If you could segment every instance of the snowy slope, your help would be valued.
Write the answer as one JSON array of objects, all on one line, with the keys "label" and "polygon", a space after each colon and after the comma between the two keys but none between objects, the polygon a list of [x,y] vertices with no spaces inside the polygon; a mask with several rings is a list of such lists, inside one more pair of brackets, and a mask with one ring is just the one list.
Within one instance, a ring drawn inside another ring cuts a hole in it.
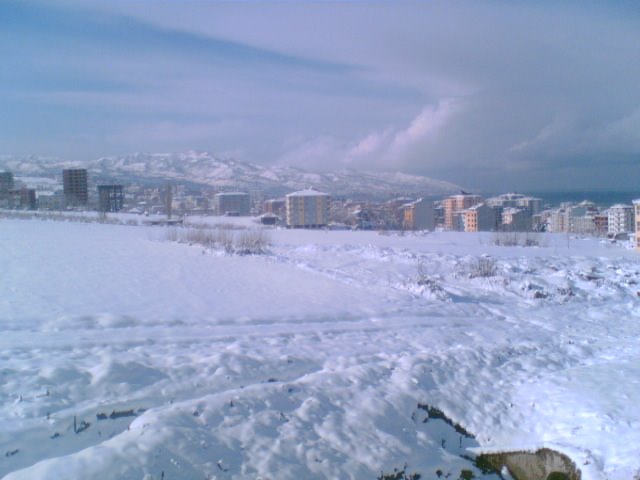
[{"label": "snowy slope", "polygon": [[395,172],[359,172],[347,170],[333,173],[314,173],[291,167],[257,165],[218,157],[205,152],[190,151],[182,153],[137,153],[119,157],[105,157],[85,162],[71,162],[39,157],[18,158],[0,155],[0,170],[10,170],[21,176],[43,176],[60,177],[62,168],[75,167],[88,168],[92,176],[105,178],[165,181],[170,179],[208,185],[221,189],[260,190],[269,194],[280,195],[312,186],[318,189],[340,195],[390,196],[403,194],[440,195],[457,192],[459,187],[450,183],[421,176],[403,174]]},{"label": "snowy slope", "polygon": [[[399,236],[373,233],[271,230],[272,246],[268,255],[242,257],[168,241],[162,228],[33,221],[1,220],[0,225],[0,320],[3,332],[0,342],[0,475],[7,479],[62,478],[148,479],[171,478],[342,478],[369,479],[407,464],[407,470],[431,479],[438,469],[456,479],[461,469],[476,469],[463,457],[471,446],[486,449],[534,448],[544,444],[570,454],[587,479],[629,479],[640,469],[640,379],[638,350],[640,270],[637,253],[596,241],[547,236],[542,248],[493,247],[490,235],[440,233]],[[436,406],[477,437],[466,439],[439,420],[426,421],[418,403]],[[474,277],[479,261],[489,261],[496,269],[492,277]]]}]

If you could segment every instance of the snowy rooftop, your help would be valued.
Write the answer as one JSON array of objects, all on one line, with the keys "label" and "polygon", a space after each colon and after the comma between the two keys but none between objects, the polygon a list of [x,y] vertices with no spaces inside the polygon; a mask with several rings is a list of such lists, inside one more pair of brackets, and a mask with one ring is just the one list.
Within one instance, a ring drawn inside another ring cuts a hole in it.
[{"label": "snowy rooftop", "polygon": [[514,207],[505,207],[503,210],[503,214],[517,214],[517,213],[525,211],[525,210],[520,208]]},{"label": "snowy rooftop", "polygon": [[411,207],[420,204],[423,200],[423,198],[419,198],[419,199],[403,204],[402,207]]},{"label": "snowy rooftop", "polygon": [[483,202],[476,204],[466,209],[470,211],[477,210],[480,208],[485,207],[485,203]]},{"label": "snowy rooftop", "polygon": [[304,190],[298,191],[285,195],[288,197],[299,196],[297,197],[306,196],[329,196],[329,194],[315,190],[311,189],[306,189]]},{"label": "snowy rooftop", "polygon": [[219,193],[218,193],[214,196],[248,196],[249,194],[245,192],[221,192]]}]

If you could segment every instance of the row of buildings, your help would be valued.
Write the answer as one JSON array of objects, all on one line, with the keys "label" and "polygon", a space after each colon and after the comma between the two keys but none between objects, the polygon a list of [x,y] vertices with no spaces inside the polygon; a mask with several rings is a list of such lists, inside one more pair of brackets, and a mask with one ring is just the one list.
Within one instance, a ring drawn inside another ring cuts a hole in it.
[{"label": "row of buildings", "polygon": [[17,185],[14,179],[12,172],[0,172],[0,208],[11,208],[32,209],[36,209],[36,193],[35,189],[27,188],[21,185]]},{"label": "row of buildings", "polygon": [[[90,194],[88,173],[87,169],[74,168],[62,170],[62,192],[41,196],[41,207],[49,209],[77,209],[96,208],[101,212],[119,212],[125,207],[125,194],[123,185],[103,184],[96,186],[97,194],[93,200]],[[287,215],[283,215],[287,226],[298,228],[320,228],[328,225],[331,202],[331,195],[311,189],[290,193],[282,202]],[[38,206],[35,189],[16,184],[12,172],[0,172],[0,208],[35,210]],[[175,207],[175,213],[184,213],[184,195],[174,195],[174,186],[168,184],[164,192],[154,188],[156,195],[147,197],[143,194],[144,200],[138,201],[140,197],[133,195],[135,205],[130,210],[140,213],[162,213],[170,216]],[[220,192],[213,196],[212,211],[208,201],[200,204],[205,212],[231,216],[246,216],[255,212],[248,192]],[[280,200],[273,200],[271,206],[276,206]],[[273,212],[274,224],[279,216]]]},{"label": "row of buildings", "polygon": [[637,216],[632,205],[617,204],[607,208],[600,208],[592,202],[586,201],[577,204],[571,203],[563,203],[557,208],[543,208],[541,199],[516,193],[509,193],[485,199],[478,195],[464,193],[448,197],[435,207],[436,213],[440,208],[442,219],[440,223],[445,230],[472,232],[483,231],[545,231],[559,233],[571,233],[602,236],[615,236],[636,232]]},{"label": "row of buildings", "polygon": [[[87,169],[64,169],[62,173],[63,181],[63,191],[64,205],[67,207],[84,207],[88,205],[89,201],[88,174]],[[117,212],[123,209],[124,201],[124,190],[122,185],[112,184],[97,185],[98,210],[101,212]]]},{"label": "row of buildings", "polygon": [[542,199],[515,193],[508,193],[485,199],[479,195],[462,192],[463,193],[445,198],[436,209],[441,211],[440,215],[442,219],[440,223],[445,230],[472,232],[485,231],[529,231],[536,228],[535,217],[540,213],[542,206]]},{"label": "row of buildings", "polygon": [[[86,169],[73,168],[62,170],[62,192],[36,197],[36,189],[26,187],[15,180],[11,172],[0,172],[0,208],[36,209],[40,203],[40,208],[93,208],[103,212],[116,212],[125,208],[129,211],[140,213],[195,213],[240,216],[262,214],[263,223],[282,224],[292,228],[322,228],[332,223],[348,228],[375,229],[431,230],[438,229],[469,232],[492,231],[538,231],[617,236],[635,232],[640,225],[640,200],[632,205],[617,204],[603,210],[588,200],[577,204],[563,203],[557,208],[543,208],[542,199],[517,193],[508,193],[488,198],[465,192],[434,201],[424,198],[397,198],[384,202],[354,201],[333,198],[328,194],[311,188],[291,193],[282,198],[263,200],[260,192],[219,192],[212,195],[190,195],[180,186],[167,185],[167,189],[130,186],[127,192],[122,184],[99,184],[92,195],[89,186],[89,176]],[[636,235],[637,241],[640,246],[640,236]]]},{"label": "row of buildings", "polygon": [[[274,224],[279,219],[283,219],[286,226],[294,228],[322,228],[332,222],[355,228],[397,228],[407,230],[432,230],[438,228],[446,230],[470,232],[493,231],[523,232],[530,231],[541,231],[616,236],[629,234],[640,230],[640,199],[632,205],[617,204],[603,210],[591,202],[585,201],[578,204],[562,204],[557,209],[543,209],[542,199],[515,193],[508,193],[485,199],[476,194],[462,193],[434,202],[424,198],[413,200],[402,198],[378,204],[366,202],[332,201],[331,196],[313,189],[308,189],[289,194],[282,199],[268,199],[263,204],[263,219],[272,219]],[[216,209],[219,214],[249,215],[249,194],[240,192],[215,194]],[[636,234],[636,242],[640,249],[640,235]]]},{"label": "row of buildings", "polygon": [[[89,205],[88,173],[86,169],[63,169],[62,174],[62,182],[63,188],[61,194],[57,196],[52,200],[46,195],[41,206],[61,208],[83,208]],[[0,172],[0,208],[34,210],[38,208],[39,203],[35,188],[28,188],[15,180],[12,172]],[[124,199],[123,185],[97,185],[97,207],[100,212],[115,212],[123,209]]]}]

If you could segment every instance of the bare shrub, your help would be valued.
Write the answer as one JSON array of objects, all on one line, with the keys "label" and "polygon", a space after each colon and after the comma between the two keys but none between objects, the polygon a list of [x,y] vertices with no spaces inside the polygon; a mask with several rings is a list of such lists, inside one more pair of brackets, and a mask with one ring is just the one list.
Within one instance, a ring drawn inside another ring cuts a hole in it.
[{"label": "bare shrub", "polygon": [[180,240],[178,230],[175,228],[170,228],[166,230],[165,234],[165,238],[166,240],[176,242]]},{"label": "bare shrub", "polygon": [[479,257],[474,261],[469,264],[468,269],[468,274],[469,278],[488,278],[496,276],[497,272],[497,262],[494,258],[488,257]]},{"label": "bare shrub", "polygon": [[234,253],[234,233],[227,229],[215,229],[214,239],[215,239],[214,243],[228,253]]},{"label": "bare shrub", "polygon": [[208,247],[213,247],[215,242],[213,236],[211,232],[203,229],[188,229],[184,234],[184,240],[188,243],[192,244],[196,244]]},{"label": "bare shrub", "polygon": [[543,241],[547,239],[547,237],[544,237],[543,234],[536,232],[526,232],[525,237],[525,246],[547,246],[547,242]]},{"label": "bare shrub", "polygon": [[417,266],[417,270],[416,281],[417,285],[428,285],[431,280],[428,274],[423,260],[419,260]]},{"label": "bare shrub", "polygon": [[263,254],[267,252],[267,248],[270,246],[271,242],[269,235],[263,229],[257,229],[253,230],[248,230],[236,234],[236,240],[235,245],[236,249],[236,253],[243,255],[250,254]]},{"label": "bare shrub", "polygon": [[519,245],[518,240],[518,236],[517,238],[516,232],[495,232],[492,243],[498,246],[515,246]]},{"label": "bare shrub", "polygon": [[212,249],[221,249],[228,253],[244,255],[266,254],[271,243],[268,233],[261,229],[251,230],[232,231],[225,229],[218,229],[197,228],[181,229],[174,228],[166,230],[165,239],[169,241],[200,245]]},{"label": "bare shrub", "polygon": [[449,300],[449,296],[439,283],[437,276],[429,274],[423,260],[419,260],[417,267],[417,273],[415,279],[415,283],[418,289],[410,289],[413,291],[421,293],[422,295],[426,295],[439,300]]},{"label": "bare shrub", "polygon": [[536,232],[496,232],[492,240],[492,244],[499,246],[511,246],[534,247],[540,246],[543,244],[540,233]]}]

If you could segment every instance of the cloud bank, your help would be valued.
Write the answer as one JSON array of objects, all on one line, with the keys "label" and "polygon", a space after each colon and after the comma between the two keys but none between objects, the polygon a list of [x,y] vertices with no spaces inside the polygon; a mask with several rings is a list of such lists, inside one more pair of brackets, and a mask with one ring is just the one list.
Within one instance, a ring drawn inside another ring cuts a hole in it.
[{"label": "cloud bank", "polygon": [[635,3],[556,2],[425,2],[421,3],[305,2],[108,2],[22,3],[10,0],[0,3],[0,42],[4,67],[0,72],[0,98],[7,112],[0,121],[0,143],[8,154],[50,154],[77,159],[137,151],[200,149],[237,152],[243,160],[327,169],[343,168],[397,170],[433,176],[478,189],[636,189],[640,182],[640,11]]}]

